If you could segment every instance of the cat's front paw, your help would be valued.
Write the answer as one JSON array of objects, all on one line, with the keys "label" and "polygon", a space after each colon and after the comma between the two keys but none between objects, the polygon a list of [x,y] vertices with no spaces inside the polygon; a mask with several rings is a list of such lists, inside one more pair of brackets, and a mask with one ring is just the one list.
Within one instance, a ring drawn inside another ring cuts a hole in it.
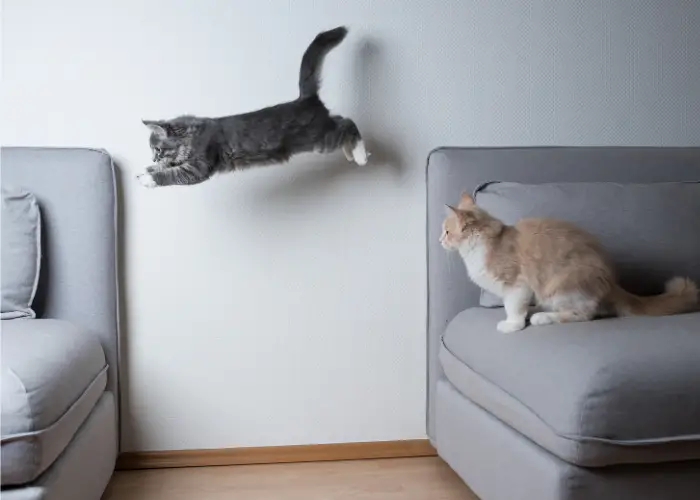
[{"label": "cat's front paw", "polygon": [[537,312],[531,316],[530,321],[531,326],[539,326],[552,324],[554,322],[550,313],[544,312]]},{"label": "cat's front paw", "polygon": [[512,333],[524,329],[525,325],[525,321],[501,320],[497,325],[497,330],[503,333]]},{"label": "cat's front paw", "polygon": [[137,181],[142,185],[148,188],[153,188],[157,186],[157,185],[151,173],[146,172],[141,174],[137,175]]}]

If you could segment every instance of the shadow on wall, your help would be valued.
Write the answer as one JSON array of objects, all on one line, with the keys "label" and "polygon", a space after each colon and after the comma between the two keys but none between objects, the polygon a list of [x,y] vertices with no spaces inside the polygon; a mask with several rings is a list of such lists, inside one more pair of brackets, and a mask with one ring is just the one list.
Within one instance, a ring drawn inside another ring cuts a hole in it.
[{"label": "shadow on wall", "polygon": [[[287,176],[276,177],[260,188],[253,199],[275,204],[286,205],[293,199],[307,198],[342,181],[345,177],[361,175],[384,175],[388,170],[398,183],[402,179],[406,165],[398,144],[392,142],[386,131],[391,128],[391,117],[383,116],[382,113],[392,95],[384,90],[392,88],[387,84],[381,84],[386,72],[387,62],[383,60],[381,44],[373,39],[365,37],[355,55],[353,86],[355,90],[355,106],[348,116],[356,122],[364,139],[371,156],[367,165],[361,166],[347,161],[340,151],[329,155],[308,154],[303,156],[303,161],[295,160],[290,167],[294,171]],[[288,168],[283,165],[277,168]]]},{"label": "shadow on wall", "polygon": [[361,130],[368,139],[368,145],[373,153],[372,160],[375,165],[390,168],[398,179],[404,175],[405,160],[400,153],[402,149],[394,138],[393,142],[387,131],[396,128],[392,116],[386,116],[384,109],[393,109],[390,100],[396,97],[396,93],[391,91],[395,84],[387,80],[388,75],[386,70],[389,65],[380,42],[370,37],[364,37],[355,58],[355,80],[357,101],[355,107],[357,116],[361,123]]}]

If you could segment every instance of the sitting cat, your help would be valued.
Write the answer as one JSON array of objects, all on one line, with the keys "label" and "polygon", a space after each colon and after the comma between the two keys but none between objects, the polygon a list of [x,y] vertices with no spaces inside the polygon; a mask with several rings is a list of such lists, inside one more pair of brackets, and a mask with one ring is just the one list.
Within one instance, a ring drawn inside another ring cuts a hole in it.
[{"label": "sitting cat", "polygon": [[347,30],[344,26],[319,34],[308,47],[302,58],[299,80],[300,95],[296,100],[244,114],[217,118],[202,118],[191,116],[183,116],[170,120],[142,122],[151,130],[150,142],[154,164],[136,178],[146,187],[198,184],[208,179],[215,173],[227,172],[251,167],[285,162],[294,154],[313,151],[330,152],[342,148],[347,159],[361,165],[366,164],[368,156],[363,140],[355,123],[347,118],[331,115],[319,97],[320,73],[324,57],[346,37]]},{"label": "sitting cat", "polygon": [[546,311],[534,313],[530,319],[530,325],[588,321],[600,314],[661,316],[691,311],[698,307],[698,289],[695,283],[686,278],[674,278],[667,282],[665,292],[657,296],[641,297],[626,291],[617,284],[612,265],[596,238],[568,222],[541,218],[522,219],[513,226],[508,226],[477,206],[472,197],[464,193],[457,208],[449,207],[440,241],[445,250],[458,250],[465,263],[469,277],[478,286],[503,298],[507,318],[496,325],[499,331],[507,333],[524,329],[532,297]]}]

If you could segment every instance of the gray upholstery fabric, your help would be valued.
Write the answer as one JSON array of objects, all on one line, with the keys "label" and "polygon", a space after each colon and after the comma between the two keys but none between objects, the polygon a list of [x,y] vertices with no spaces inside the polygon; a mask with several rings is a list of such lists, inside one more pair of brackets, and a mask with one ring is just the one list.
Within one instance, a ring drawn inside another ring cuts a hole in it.
[{"label": "gray upholstery fabric", "polygon": [[99,500],[114,470],[117,453],[117,444],[114,437],[117,433],[115,415],[114,398],[110,392],[104,392],[87,420],[64,452],[52,466],[33,483],[27,487],[15,489],[2,489],[2,500]]},{"label": "gray upholstery fabric", "polygon": [[496,323],[505,316],[502,309],[473,308],[460,313],[449,325],[444,336],[440,359],[448,380],[466,397],[563,460],[582,466],[602,466],[624,463],[657,462],[700,458],[700,313],[650,318],[639,317],[606,319],[583,323],[530,327],[511,335],[500,334],[496,329]]},{"label": "gray upholstery fabric", "polygon": [[2,370],[2,416],[1,421],[2,485],[23,485],[37,478],[63,451],[90,413],[105,389],[107,368],[102,348],[97,338],[65,321],[42,319],[4,321],[1,340]]},{"label": "gray upholstery fabric", "polygon": [[[550,217],[570,221],[597,236],[613,259],[622,285],[631,292],[643,295],[662,293],[665,281],[674,276],[686,276],[700,282],[700,233],[698,222],[700,218],[700,182],[640,184],[598,183],[565,183],[529,184],[496,182],[487,184],[476,191],[477,204],[510,225],[525,217]],[[482,291],[481,305],[487,306],[502,305],[501,298]]]},{"label": "gray upholstery fabric", "polygon": [[1,286],[1,309],[0,316],[2,320],[36,316],[31,307],[38,284],[41,254],[41,219],[38,204],[35,197],[27,190],[10,186],[2,185],[2,197],[0,252]]},{"label": "gray upholstery fabric", "polygon": [[116,233],[117,207],[115,172],[110,156],[104,151],[85,149],[35,148],[10,148],[1,149],[1,182],[26,188],[37,197],[42,212],[43,240],[43,255],[39,289],[33,305],[38,317],[66,320],[95,336],[102,344],[109,364],[108,389],[118,396],[118,309],[117,296]]},{"label": "gray upholstery fabric", "polygon": [[438,382],[436,389],[436,441],[440,454],[481,499],[488,500],[696,500],[700,489],[700,461],[672,462],[660,464],[627,465],[588,469],[564,462],[533,443],[468,400],[443,379]]},{"label": "gray upholstery fabric", "polygon": [[480,290],[469,282],[458,254],[444,251],[438,242],[444,211],[444,203],[455,203],[462,191],[473,192],[479,185],[492,181],[522,182],[533,184],[549,182],[600,182],[639,183],[685,181],[697,181],[700,177],[700,148],[441,148],[430,153],[427,168],[428,345],[428,435],[434,440],[435,386],[443,375],[438,359],[440,337],[448,323],[461,310],[478,305]]}]

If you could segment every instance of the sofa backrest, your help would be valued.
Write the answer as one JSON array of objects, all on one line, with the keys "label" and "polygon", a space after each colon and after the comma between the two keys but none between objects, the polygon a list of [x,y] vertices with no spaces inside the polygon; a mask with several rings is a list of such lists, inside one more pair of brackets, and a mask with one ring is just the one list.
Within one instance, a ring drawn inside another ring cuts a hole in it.
[{"label": "sofa backrest", "polygon": [[119,349],[117,270],[117,200],[114,164],[106,151],[84,149],[36,148],[8,147],[0,151],[0,182],[26,188],[38,198],[42,219],[42,258],[39,285],[34,303],[37,317],[61,319],[73,322],[98,336],[103,346],[109,365],[108,389],[119,399],[118,383]]},{"label": "sofa backrest", "polygon": [[438,241],[445,212],[444,204],[455,204],[463,191],[472,192],[480,185],[493,181],[517,182],[534,184],[554,182],[594,182],[649,183],[672,181],[697,181],[700,177],[700,148],[688,148],[562,147],[528,148],[438,148],[429,155],[427,169],[427,235],[428,309],[427,313],[428,381],[428,395],[427,418],[428,434],[431,439],[435,438],[434,415],[435,389],[437,381],[443,376],[437,356],[443,331],[451,319],[461,310],[479,305],[480,290],[468,280],[463,264],[458,254],[445,252]]}]

